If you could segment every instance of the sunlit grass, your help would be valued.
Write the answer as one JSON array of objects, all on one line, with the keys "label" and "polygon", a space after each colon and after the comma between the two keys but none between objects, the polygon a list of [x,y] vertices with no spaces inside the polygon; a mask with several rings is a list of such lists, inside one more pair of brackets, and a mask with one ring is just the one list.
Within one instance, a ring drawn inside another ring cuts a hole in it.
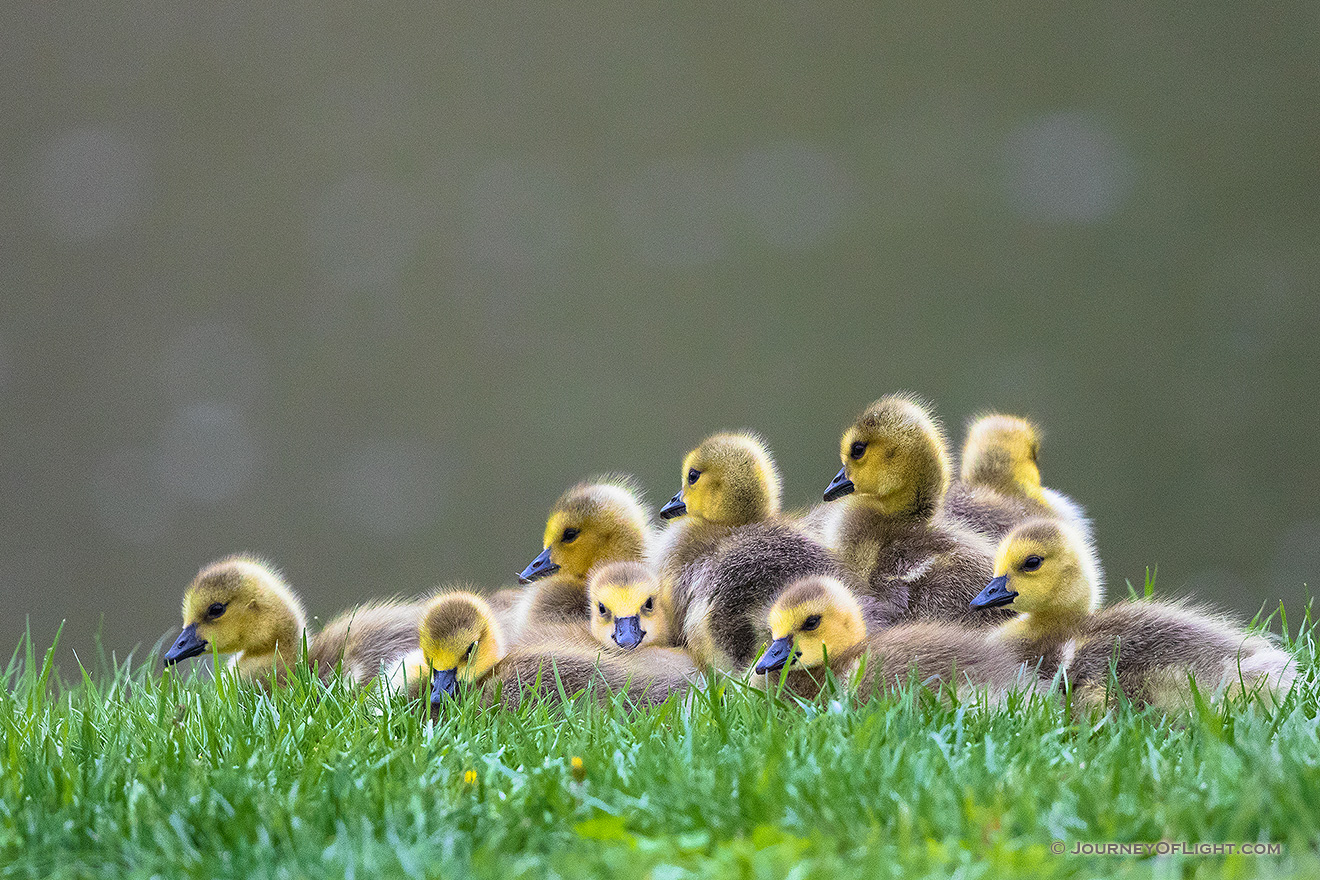
[{"label": "sunlit grass", "polygon": [[[7,666],[0,695],[0,876],[481,877],[545,876],[716,877],[1094,876],[1121,873],[1168,876],[1320,875],[1320,740],[1310,615],[1289,641],[1303,658],[1303,682],[1276,708],[1202,704],[1195,715],[1170,719],[1125,707],[1106,717],[1073,719],[1059,699],[1017,699],[1006,710],[952,702],[919,687],[857,707],[836,699],[803,707],[724,679],[691,698],[631,716],[624,705],[527,705],[513,712],[460,703],[432,726],[419,705],[320,683],[302,671],[286,689],[269,696],[222,675],[214,682],[164,673],[155,663],[99,659],[64,677],[26,641]],[[1278,842],[1282,856],[1071,856],[1050,853],[1053,842]]]}]

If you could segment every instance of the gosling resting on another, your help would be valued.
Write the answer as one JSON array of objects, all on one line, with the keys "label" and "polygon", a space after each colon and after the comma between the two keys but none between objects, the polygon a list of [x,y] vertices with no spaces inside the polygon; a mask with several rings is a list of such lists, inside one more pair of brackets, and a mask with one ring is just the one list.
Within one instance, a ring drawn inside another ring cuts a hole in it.
[{"label": "gosling resting on another", "polygon": [[768,619],[773,640],[754,668],[764,683],[776,684],[782,674],[786,689],[806,699],[816,696],[827,682],[826,667],[838,683],[853,688],[860,699],[904,685],[912,678],[928,686],[949,685],[960,691],[984,691],[992,700],[1001,701],[1012,691],[1033,691],[1040,684],[1034,670],[1021,663],[1014,652],[996,641],[987,629],[972,629],[945,621],[913,622],[868,632],[859,600],[842,582],[830,577],[807,577],[788,586],[771,608]]},{"label": "gosling resting on another", "polygon": [[685,457],[681,473],[685,485],[661,511],[663,518],[678,518],[660,538],[654,564],[683,621],[683,642],[700,665],[745,670],[769,634],[766,628],[766,613],[783,586],[808,574],[845,575],[830,552],[780,515],[780,478],[767,448],[756,435],[723,433],[711,436]]},{"label": "gosling resting on another", "polygon": [[830,544],[863,583],[860,591],[874,599],[881,609],[882,623],[922,619],[950,620],[974,627],[994,622],[971,613],[968,604],[989,577],[994,547],[985,536],[968,526],[941,516],[941,505],[950,480],[946,443],[939,425],[923,404],[906,395],[891,395],[874,402],[844,433],[841,440],[841,467],[823,497],[844,506],[832,524]]},{"label": "gosling resting on another", "polygon": [[633,706],[661,703],[672,694],[685,692],[698,676],[690,660],[681,651],[659,648],[638,648],[631,651],[610,650],[597,644],[581,624],[543,623],[529,625],[516,643],[508,642],[493,612],[483,598],[467,592],[447,592],[433,598],[420,618],[419,654],[405,659],[405,666],[425,673],[433,709],[440,709],[448,698],[458,695],[460,684],[479,685],[488,700],[499,690],[501,702],[512,708],[530,693],[555,699],[561,688],[570,697],[590,688],[594,697],[604,703],[613,691],[625,690]]},{"label": "gosling resting on another", "polygon": [[586,622],[590,615],[586,592],[586,578],[591,569],[599,564],[616,561],[639,561],[644,558],[650,536],[649,517],[640,499],[640,492],[628,477],[604,477],[597,481],[577,484],[564,493],[551,508],[544,535],[544,550],[521,572],[520,579],[527,586],[519,612],[528,620],[556,620]]}]

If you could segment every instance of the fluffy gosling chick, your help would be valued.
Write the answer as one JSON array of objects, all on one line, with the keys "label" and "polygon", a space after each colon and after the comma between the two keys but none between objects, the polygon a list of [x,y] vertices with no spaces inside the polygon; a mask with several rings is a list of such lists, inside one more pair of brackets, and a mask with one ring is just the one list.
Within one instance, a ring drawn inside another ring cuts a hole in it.
[{"label": "fluffy gosling chick", "polygon": [[[272,566],[253,557],[236,554],[203,568],[185,591],[183,602],[184,630],[163,658],[167,666],[210,650],[218,654],[234,654],[230,665],[245,677],[267,685],[282,682],[296,660],[307,630],[306,615],[297,596]],[[417,646],[416,623],[419,605],[386,601],[361,605],[335,618],[317,635],[308,639],[308,663],[326,681],[340,668],[351,682],[364,684],[379,674],[382,668]]]},{"label": "fluffy gosling chick", "polygon": [[853,688],[860,699],[905,685],[912,677],[929,686],[948,684],[960,690],[981,690],[996,700],[1003,700],[1011,690],[1032,691],[1039,685],[1034,669],[1026,669],[1014,652],[994,639],[991,632],[941,621],[909,622],[867,633],[861,599],[838,580],[828,577],[807,577],[788,586],[769,610],[768,620],[773,640],[754,668],[764,683],[775,684],[782,674],[787,689],[801,697],[814,698],[826,684],[826,666],[838,682]]},{"label": "fluffy gosling chick", "polygon": [[529,628],[515,644],[506,640],[494,612],[483,599],[469,592],[450,592],[437,595],[425,608],[419,628],[420,658],[408,660],[427,672],[432,710],[440,710],[448,699],[458,695],[460,684],[481,687],[484,700],[493,700],[497,691],[503,704],[513,707],[530,695],[557,699],[560,685],[570,698],[589,688],[597,699],[605,702],[612,692],[626,689],[628,699],[634,706],[661,703],[673,693],[685,692],[698,677],[694,666],[682,652],[659,648],[640,648],[630,652],[604,650],[581,625],[550,623]]},{"label": "fluffy gosling chick", "polygon": [[947,445],[941,428],[924,404],[908,395],[890,395],[871,404],[841,436],[841,468],[825,492],[823,499],[845,505],[833,523],[829,543],[864,584],[862,591],[881,604],[883,622],[919,619],[951,620],[975,627],[997,622],[970,613],[968,603],[982,587],[991,572],[994,546],[986,537],[970,527],[940,515],[941,504],[950,480]]},{"label": "fluffy gosling chick", "polygon": [[746,670],[768,635],[765,612],[786,583],[810,574],[846,575],[827,548],[809,537],[792,522],[779,516],[781,482],[768,448],[760,438],[750,433],[719,433],[708,438],[685,456],[681,472],[684,487],[662,508],[661,517],[675,520],[660,538],[652,564],[683,622],[682,641],[699,664],[727,669]]},{"label": "fluffy gosling chick", "polygon": [[588,581],[588,594],[591,611],[591,633],[603,645],[614,645],[627,650],[649,645],[672,646],[678,629],[673,618],[673,604],[669,596],[662,591],[657,577],[644,564],[633,562],[614,562],[593,569]]},{"label": "fluffy gosling chick", "polygon": [[526,592],[521,610],[526,619],[536,621],[553,620],[586,621],[590,616],[586,593],[586,578],[591,569],[599,564],[616,561],[639,561],[644,557],[650,537],[649,517],[640,497],[640,492],[628,477],[606,477],[596,481],[577,484],[562,495],[551,508],[544,535],[543,550],[520,575],[520,582],[533,585]]},{"label": "fluffy gosling chick", "polygon": [[1115,668],[1117,687],[1133,702],[1178,712],[1192,706],[1189,674],[1202,691],[1213,695],[1243,691],[1266,695],[1289,688],[1296,674],[1296,661],[1264,636],[1247,633],[1222,616],[1187,604],[1137,600],[1120,601],[1099,611],[1099,574],[1083,535],[1071,523],[1041,519],[1019,525],[1003,541],[995,558],[994,577],[972,603],[975,608],[1007,607],[1020,615],[999,628],[999,638],[1029,664],[1039,662],[1044,675],[1063,669],[1082,705],[1107,706],[1117,695],[1109,691],[1111,661]]},{"label": "fluffy gosling chick", "polygon": [[946,496],[945,509],[949,516],[970,523],[997,542],[1014,527],[1027,519],[1049,517],[1066,520],[1082,531],[1089,545],[1091,541],[1091,525],[1080,505],[1066,495],[1043,485],[1038,464],[1041,432],[1035,424],[1016,415],[990,414],[979,418],[969,426],[961,457],[961,480],[952,485]]}]

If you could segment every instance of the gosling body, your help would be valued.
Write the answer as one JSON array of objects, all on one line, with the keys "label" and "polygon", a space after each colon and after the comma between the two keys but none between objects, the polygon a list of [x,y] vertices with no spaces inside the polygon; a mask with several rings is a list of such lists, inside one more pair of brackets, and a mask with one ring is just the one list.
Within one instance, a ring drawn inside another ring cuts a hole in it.
[{"label": "gosling body", "polygon": [[1000,627],[999,638],[1027,662],[1040,662],[1043,674],[1059,673],[1067,677],[1081,706],[1111,706],[1121,693],[1138,706],[1154,706],[1170,711],[1185,711],[1193,702],[1189,676],[1204,695],[1215,696],[1245,692],[1260,696],[1287,691],[1296,675],[1296,661],[1266,636],[1245,631],[1221,614],[1187,603],[1129,599],[1099,610],[1100,577],[1084,535],[1068,522],[1042,519],[1026,522],[1007,535],[996,556],[995,576],[973,603],[978,607],[1000,606],[1020,611],[1019,616]]},{"label": "gosling body", "polygon": [[745,670],[767,638],[766,612],[784,586],[796,579],[811,574],[847,575],[832,553],[780,514],[781,484],[777,469],[762,439],[750,433],[719,433],[708,438],[685,457],[682,469],[684,486],[661,511],[663,518],[680,518],[659,542],[659,555],[652,561],[682,620],[683,644],[699,665]]},{"label": "gosling body", "polygon": [[1020,661],[1016,653],[993,637],[993,631],[962,626],[944,621],[921,621],[867,631],[860,601],[844,584],[832,578],[814,577],[800,580],[786,588],[769,612],[768,621],[774,639],[754,670],[762,684],[776,685],[782,680],[787,691],[808,699],[817,697],[831,679],[863,700],[898,689],[913,681],[935,688],[949,687],[962,694],[978,692],[999,703],[1013,692],[1031,693],[1039,689],[1040,681],[1035,668]]},{"label": "gosling body", "polygon": [[1002,614],[992,619],[971,613],[968,603],[979,592],[991,570],[994,546],[986,536],[966,524],[943,515],[942,506],[950,478],[946,443],[939,425],[920,401],[906,395],[891,395],[871,404],[843,434],[840,454],[843,465],[826,491],[825,499],[843,507],[833,522],[829,543],[862,583],[861,591],[873,599],[881,611],[881,624],[927,619],[947,620],[974,627],[990,625],[1007,618]]},{"label": "gosling body", "polygon": [[561,694],[572,698],[588,690],[597,701],[607,701],[614,692],[625,691],[627,700],[634,706],[653,705],[687,690],[698,676],[695,668],[682,652],[661,648],[639,648],[633,651],[611,650],[596,643],[584,624],[556,622],[531,625],[515,643],[506,639],[496,615],[484,600],[472,593],[457,591],[439,594],[427,606],[419,626],[419,653],[402,664],[415,670],[412,681],[428,681],[432,707],[438,710],[465,685],[479,689],[483,700],[515,707],[530,696],[558,699]]},{"label": "gosling body", "polygon": [[308,663],[319,677],[327,681],[340,674],[353,683],[364,684],[375,678],[383,668],[417,646],[416,622],[422,605],[392,600],[368,603],[341,614],[315,636],[310,635],[301,601],[272,565],[251,555],[233,555],[203,568],[186,589],[183,601],[184,631],[163,658],[168,666],[209,651],[233,655],[229,665],[244,677],[267,686],[284,682],[306,639]]}]

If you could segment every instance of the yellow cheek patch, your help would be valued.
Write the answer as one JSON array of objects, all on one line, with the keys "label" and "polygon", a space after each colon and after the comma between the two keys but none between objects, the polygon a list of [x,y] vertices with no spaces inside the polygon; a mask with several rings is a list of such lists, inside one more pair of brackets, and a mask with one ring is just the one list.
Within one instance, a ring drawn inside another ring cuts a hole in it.
[{"label": "yellow cheek patch", "polygon": [[554,513],[548,519],[543,538],[543,547],[551,547],[557,544],[567,526],[565,522],[566,515],[562,513]]},{"label": "yellow cheek patch", "polygon": [[466,656],[468,647],[473,641],[469,640],[458,645],[451,639],[435,639],[423,632],[420,638],[420,647],[427,664],[431,669],[442,670],[455,669]]},{"label": "yellow cheek patch", "polygon": [[603,603],[611,614],[616,617],[627,617],[639,615],[642,605],[653,595],[652,584],[609,584],[600,586],[591,593],[594,602]]},{"label": "yellow cheek patch", "polygon": [[786,637],[796,630],[798,616],[792,610],[774,606],[769,613],[768,620],[773,638],[778,639]]}]

